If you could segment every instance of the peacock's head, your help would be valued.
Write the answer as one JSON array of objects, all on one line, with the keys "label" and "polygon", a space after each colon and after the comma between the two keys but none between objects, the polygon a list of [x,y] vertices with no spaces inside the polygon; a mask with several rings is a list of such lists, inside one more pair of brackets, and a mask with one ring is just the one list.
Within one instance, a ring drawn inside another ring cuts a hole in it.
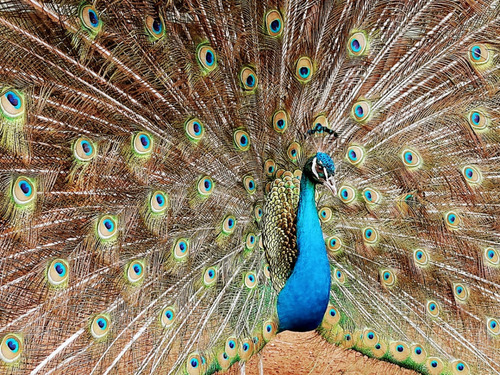
[{"label": "peacock's head", "polygon": [[322,152],[318,152],[315,156],[309,158],[304,167],[304,172],[308,178],[316,184],[322,184],[328,187],[332,192],[335,196],[337,191],[336,188],[334,179],[335,173],[335,166],[333,161],[330,156]]}]

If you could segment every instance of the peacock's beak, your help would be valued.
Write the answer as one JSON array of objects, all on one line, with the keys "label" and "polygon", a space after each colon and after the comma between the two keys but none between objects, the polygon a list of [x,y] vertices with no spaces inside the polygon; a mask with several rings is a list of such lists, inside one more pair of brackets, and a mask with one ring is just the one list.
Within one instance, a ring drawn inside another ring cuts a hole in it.
[{"label": "peacock's beak", "polygon": [[334,196],[336,196],[337,192],[336,184],[335,183],[333,175],[325,180],[324,185],[328,187],[331,191]]}]

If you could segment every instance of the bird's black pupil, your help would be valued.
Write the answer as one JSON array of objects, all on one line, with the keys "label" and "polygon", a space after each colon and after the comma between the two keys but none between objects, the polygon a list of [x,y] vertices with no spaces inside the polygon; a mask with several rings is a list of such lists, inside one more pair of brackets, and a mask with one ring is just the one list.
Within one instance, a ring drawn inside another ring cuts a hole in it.
[{"label": "bird's black pupil", "polygon": [[431,364],[432,367],[437,367],[437,362],[433,361]]},{"label": "bird's black pupil", "polygon": [[140,267],[137,265],[135,265],[134,268],[135,273],[138,274],[140,273]]},{"label": "bird's black pupil", "polygon": [[163,199],[161,195],[157,195],[156,199],[158,204],[162,205],[161,204],[163,203]]},{"label": "bird's black pupil", "polygon": [[251,86],[253,86],[254,82],[254,79],[252,75],[250,75],[246,78],[248,79],[246,80],[248,85]]},{"label": "bird's black pupil", "polygon": [[292,150],[291,152],[292,156],[295,156],[297,152],[296,150]]},{"label": "bird's black pupil", "polygon": [[24,182],[20,184],[20,187],[24,194],[28,194],[29,192],[29,187],[27,183]]},{"label": "bird's black pupil", "polygon": [[12,94],[10,92],[7,96],[8,101],[15,107],[17,107],[19,103],[19,99]]},{"label": "bird's black pupil", "polygon": [[104,321],[100,320],[98,322],[98,326],[102,329],[103,328],[105,324],[104,325]]},{"label": "bird's black pupil", "polygon": [[8,344],[7,344],[9,348],[13,351],[17,349],[17,347],[16,343],[12,340],[8,341]]},{"label": "bird's black pupil", "polygon": [[480,48],[475,48],[473,51],[474,57],[477,59],[479,59],[481,55],[481,51]]},{"label": "bird's black pupil", "polygon": [[233,220],[231,219],[228,220],[228,225],[231,227],[233,224]]},{"label": "bird's black pupil", "polygon": [[159,32],[161,31],[161,21],[158,19],[154,19],[153,23],[153,27],[154,31],[158,33]]},{"label": "bird's black pupil", "polygon": [[280,24],[279,20],[275,20],[271,22],[271,27],[273,31],[275,31],[279,30],[279,26]]},{"label": "bird's black pupil", "polygon": [[247,140],[245,136],[242,136],[240,142],[241,140],[241,144],[244,145],[247,143]]},{"label": "bird's black pupil", "polygon": [[358,40],[356,39],[355,38],[352,42],[352,44],[353,48],[357,51],[360,47],[360,44]]},{"label": "bird's black pupil", "polygon": [[61,265],[57,264],[55,268],[57,273],[60,275],[64,272],[64,270]]},{"label": "bird's black pupil", "polygon": [[200,129],[200,127],[198,123],[194,123],[193,127],[195,132],[195,133],[199,133]]},{"label": "bird's black pupil", "polygon": [[110,230],[111,228],[111,223],[109,222],[105,222],[104,224],[107,229]]},{"label": "bird's black pupil", "polygon": [[284,125],[284,120],[282,119],[278,120],[277,123],[278,127],[282,128]]},{"label": "bird's black pupil", "polygon": [[421,350],[419,347],[417,350],[416,348],[416,352],[419,356],[420,355],[422,351]]},{"label": "bird's black pupil", "polygon": [[254,186],[254,184],[251,180],[249,183],[249,187],[251,190]]},{"label": "bird's black pupil", "polygon": [[148,141],[147,137],[143,136],[140,137],[141,144],[145,147],[148,145]]},{"label": "bird's black pupil", "polygon": [[398,346],[397,349],[400,353],[401,352],[403,351],[403,347],[402,346]]},{"label": "bird's black pupil", "polygon": [[230,341],[229,346],[231,349],[234,348],[234,344],[235,343],[231,342]]},{"label": "bird's black pupil", "polygon": [[306,76],[308,74],[309,70],[307,67],[302,67],[301,69],[300,67],[300,72],[302,76]]},{"label": "bird's black pupil", "polygon": [[209,189],[210,185],[210,182],[207,180],[205,180],[204,185],[206,189]]}]

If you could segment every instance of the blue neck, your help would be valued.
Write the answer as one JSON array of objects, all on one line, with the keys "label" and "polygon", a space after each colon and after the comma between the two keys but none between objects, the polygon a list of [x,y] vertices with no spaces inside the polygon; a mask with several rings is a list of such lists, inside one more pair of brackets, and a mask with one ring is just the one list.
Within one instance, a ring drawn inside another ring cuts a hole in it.
[{"label": "blue neck", "polygon": [[325,244],[318,216],[315,200],[315,184],[307,178],[304,173],[301,180],[301,185],[297,216],[297,237],[298,257],[292,273],[278,297],[278,313],[280,330],[305,331],[316,329],[322,321],[329,300],[330,284],[330,267],[327,256]]}]

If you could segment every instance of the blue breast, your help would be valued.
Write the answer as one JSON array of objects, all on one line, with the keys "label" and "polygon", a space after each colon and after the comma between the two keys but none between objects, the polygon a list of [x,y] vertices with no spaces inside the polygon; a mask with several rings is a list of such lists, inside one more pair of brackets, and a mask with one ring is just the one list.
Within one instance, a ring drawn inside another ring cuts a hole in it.
[{"label": "blue breast", "polygon": [[297,218],[297,243],[299,254],[292,273],[278,296],[278,302],[277,306],[280,330],[305,331],[316,329],[322,320],[329,301],[330,285],[330,268],[327,256],[326,249],[314,199],[315,186],[308,178],[303,175],[301,181],[301,188]]}]

